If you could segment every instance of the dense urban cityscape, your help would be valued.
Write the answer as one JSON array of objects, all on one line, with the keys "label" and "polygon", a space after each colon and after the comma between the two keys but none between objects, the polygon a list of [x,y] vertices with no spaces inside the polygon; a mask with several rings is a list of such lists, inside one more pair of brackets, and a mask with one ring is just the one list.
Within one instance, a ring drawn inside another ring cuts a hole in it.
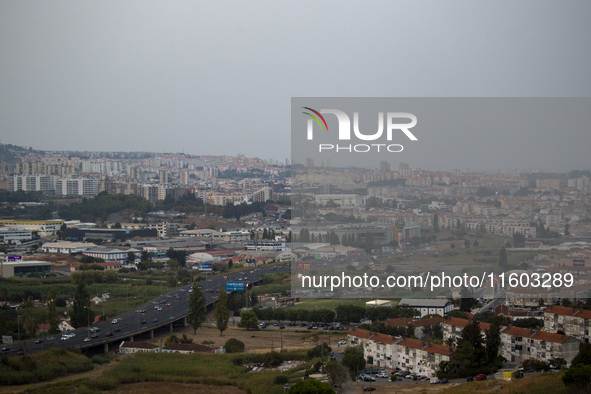
[{"label": "dense urban cityscape", "polygon": [[[561,173],[522,171],[478,173],[465,170],[429,171],[383,160],[377,169],[332,168],[329,161],[316,166],[310,158],[304,165],[240,156],[196,156],[187,154],[39,151],[3,143],[0,168],[2,267],[1,319],[2,359],[36,357],[53,348],[78,348],[89,357],[78,373],[109,360],[138,353],[209,353],[221,360],[233,353],[246,352],[237,365],[251,373],[270,374],[264,390],[286,390],[302,382],[329,383],[335,391],[390,390],[384,382],[416,391],[416,385],[491,379],[505,381],[546,371],[574,370],[580,358],[587,357],[591,318],[589,261],[591,173],[588,169]],[[430,280],[432,292],[413,282],[378,290],[376,285],[317,285],[309,278],[329,273],[343,276]],[[39,373],[19,378],[7,361],[2,385],[48,380]],[[453,282],[453,278],[484,273],[479,285]],[[250,377],[231,384],[252,393]],[[433,284],[439,273],[444,283]],[[453,277],[445,285],[445,272]]]}]

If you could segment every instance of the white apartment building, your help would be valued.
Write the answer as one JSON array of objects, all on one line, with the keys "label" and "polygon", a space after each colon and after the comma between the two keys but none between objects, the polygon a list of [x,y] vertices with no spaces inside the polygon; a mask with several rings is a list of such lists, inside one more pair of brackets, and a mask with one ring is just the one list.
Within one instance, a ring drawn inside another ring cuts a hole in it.
[{"label": "white apartment building", "polygon": [[72,179],[64,178],[62,179],[57,179],[55,182],[55,191],[56,195],[68,196],[72,196],[76,195],[81,196],[95,196],[98,192],[98,180],[95,178],[78,178]]},{"label": "white apartment building", "polygon": [[49,175],[28,175],[20,176],[16,175],[8,178],[8,190],[11,191],[40,191],[45,194],[54,192],[54,180],[53,176]]},{"label": "white apartment building", "polygon": [[544,311],[544,331],[551,332],[562,331],[567,335],[572,336],[586,343],[588,343],[591,337],[591,310],[587,310],[560,306],[552,306]]},{"label": "white apartment building", "polygon": [[364,354],[368,364],[380,368],[384,368],[393,369],[398,368],[409,371],[413,373],[431,377],[435,376],[441,362],[444,361],[451,361],[454,353],[455,349],[445,346],[410,338],[393,337],[388,335],[382,334],[360,329],[356,329],[348,335],[348,342],[354,345],[361,345],[364,350]]},{"label": "white apartment building", "polygon": [[578,353],[581,342],[572,336],[522,328],[516,327],[509,327],[501,331],[500,335],[501,339],[501,354],[507,361],[520,363],[526,360],[533,359],[548,362],[557,358],[563,358],[569,367],[574,358]]}]

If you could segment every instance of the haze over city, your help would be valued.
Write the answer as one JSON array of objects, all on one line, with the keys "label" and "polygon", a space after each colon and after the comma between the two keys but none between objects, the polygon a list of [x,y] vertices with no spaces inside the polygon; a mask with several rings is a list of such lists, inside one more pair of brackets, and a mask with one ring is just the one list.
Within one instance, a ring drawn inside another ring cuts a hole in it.
[{"label": "haze over city", "polygon": [[[434,4],[430,2],[344,3],[339,2],[283,4],[262,1],[256,8],[239,2],[208,4],[180,1],[168,2],[164,8],[159,2],[104,2],[96,4],[54,1],[45,3],[3,2],[0,6],[0,49],[4,55],[0,67],[0,135],[2,142],[50,150],[84,150],[182,152],[194,154],[239,154],[283,161],[290,156],[290,97],[435,97],[588,97],[591,92],[591,53],[580,49],[589,47],[591,6],[587,3],[515,2]],[[512,144],[512,152],[500,152],[502,163],[477,153],[501,139],[475,132],[471,141],[448,135],[450,154],[436,155],[434,146],[405,161],[422,168],[473,169],[521,168],[572,169],[587,161],[583,148],[590,145],[590,133],[562,129],[551,135],[538,135],[534,130],[517,132],[518,139],[529,144]]]}]

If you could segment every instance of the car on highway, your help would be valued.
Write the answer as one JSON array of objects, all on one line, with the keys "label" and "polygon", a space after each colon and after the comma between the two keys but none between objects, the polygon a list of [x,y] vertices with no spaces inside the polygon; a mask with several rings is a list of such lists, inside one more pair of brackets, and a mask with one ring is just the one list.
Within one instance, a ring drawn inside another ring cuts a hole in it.
[{"label": "car on highway", "polygon": [[114,332],[119,332],[122,330],[120,328],[116,328],[115,327]]},{"label": "car on highway", "polygon": [[145,312],[145,310],[139,310],[140,315],[141,314],[144,314]]},{"label": "car on highway", "polygon": [[159,321],[158,318],[154,318],[152,321],[155,323]]},{"label": "car on highway", "polygon": [[117,324],[118,323],[118,319],[113,319],[111,322],[111,324]]},{"label": "car on highway", "polygon": [[1,351],[6,352],[11,350],[11,347],[9,346],[5,346],[1,348]]},{"label": "car on highway", "polygon": [[43,343],[43,339],[39,338],[40,339],[36,339],[34,343],[37,344]]},{"label": "car on highway", "polygon": [[169,307],[172,305],[169,303],[168,303],[165,305]]},{"label": "car on highway", "polygon": [[94,333],[92,335],[91,333],[91,338],[93,338],[94,339],[99,337],[98,334]]},{"label": "car on highway", "polygon": [[146,324],[147,323],[146,320],[141,320],[140,324],[141,323],[142,324]]},{"label": "car on highway", "polygon": [[104,335],[107,337],[112,337],[113,335],[113,333],[112,332],[108,332]]},{"label": "car on highway", "polygon": [[100,330],[100,328],[98,327],[93,327],[89,330],[93,333],[99,332]]},{"label": "car on highway", "polygon": [[91,337],[87,337],[82,341],[86,342],[90,342],[92,340]]}]

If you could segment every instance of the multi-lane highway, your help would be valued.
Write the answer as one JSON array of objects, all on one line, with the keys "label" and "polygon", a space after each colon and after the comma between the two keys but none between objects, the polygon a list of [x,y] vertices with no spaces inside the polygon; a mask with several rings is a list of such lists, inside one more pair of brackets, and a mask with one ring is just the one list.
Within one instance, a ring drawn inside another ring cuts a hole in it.
[{"label": "multi-lane highway", "polygon": [[[135,336],[151,332],[156,329],[170,329],[175,322],[182,324],[183,320],[187,313],[191,285],[187,285],[168,292],[132,310],[93,325],[98,331],[92,334],[91,327],[80,328],[72,332],[76,336],[63,340],[61,334],[42,338],[38,340],[28,340],[12,344],[9,351],[3,351],[1,355],[15,356],[21,351],[27,353],[38,352],[53,347],[68,348],[66,347],[92,348],[101,345],[106,348],[113,343],[119,344],[121,340],[127,340]],[[287,272],[291,269],[289,264],[254,268],[230,274],[212,277],[200,282],[205,294],[207,305],[213,304],[217,300],[219,287],[225,287],[226,281],[243,281],[248,288],[253,284],[260,282],[265,274],[275,272]]]}]

